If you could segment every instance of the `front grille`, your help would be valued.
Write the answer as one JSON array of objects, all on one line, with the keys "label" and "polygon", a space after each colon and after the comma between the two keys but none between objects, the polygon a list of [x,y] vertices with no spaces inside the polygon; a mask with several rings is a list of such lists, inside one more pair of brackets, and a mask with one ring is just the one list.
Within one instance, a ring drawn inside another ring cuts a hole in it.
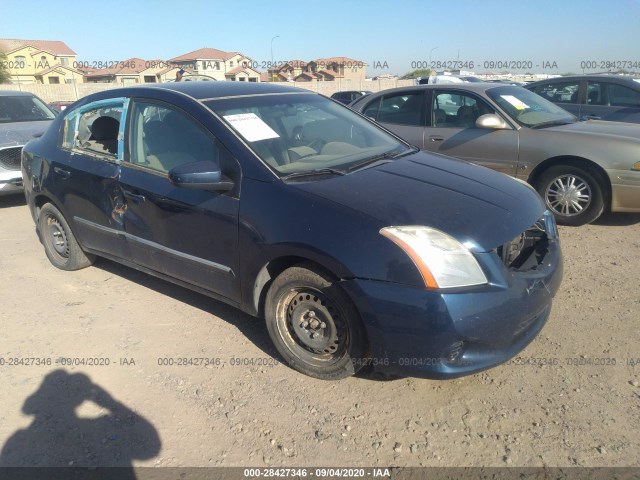
[{"label": "front grille", "polygon": [[543,216],[540,220],[510,241],[502,245],[496,249],[498,255],[502,260],[505,266],[511,270],[524,271],[535,270],[542,262],[547,253],[549,244],[548,227],[549,229],[547,216]]},{"label": "front grille", "polygon": [[11,170],[20,170],[20,162],[21,156],[22,146],[14,147],[0,148],[0,166],[6,169]]}]

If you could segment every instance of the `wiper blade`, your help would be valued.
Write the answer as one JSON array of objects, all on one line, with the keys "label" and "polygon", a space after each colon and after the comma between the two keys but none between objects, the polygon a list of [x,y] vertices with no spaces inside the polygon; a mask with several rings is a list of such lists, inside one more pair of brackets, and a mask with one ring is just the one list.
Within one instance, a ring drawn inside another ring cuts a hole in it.
[{"label": "wiper blade", "polygon": [[544,128],[553,126],[557,126],[571,124],[576,123],[573,121],[547,121],[549,122],[545,122],[531,126],[530,128],[535,129]]},{"label": "wiper blade", "polygon": [[387,162],[418,151],[421,149],[413,146],[399,153],[387,152],[383,153],[366,159],[352,166],[348,170],[351,172],[365,167],[370,166],[379,162]]},{"label": "wiper blade", "polygon": [[318,168],[320,169],[309,170],[311,171],[296,172],[280,177],[284,180],[306,177],[319,176],[330,174],[328,175],[335,175],[342,176],[347,174],[347,172],[343,170],[332,168]]}]

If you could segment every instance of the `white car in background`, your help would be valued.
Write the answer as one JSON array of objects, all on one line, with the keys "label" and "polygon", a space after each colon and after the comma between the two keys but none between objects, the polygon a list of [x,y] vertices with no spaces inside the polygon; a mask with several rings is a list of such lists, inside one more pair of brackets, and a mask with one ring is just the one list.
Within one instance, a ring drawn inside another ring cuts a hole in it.
[{"label": "white car in background", "polygon": [[43,133],[56,115],[42,100],[30,93],[8,90],[0,90],[0,195],[4,195],[22,192],[22,178],[20,161],[22,148],[30,139]]}]

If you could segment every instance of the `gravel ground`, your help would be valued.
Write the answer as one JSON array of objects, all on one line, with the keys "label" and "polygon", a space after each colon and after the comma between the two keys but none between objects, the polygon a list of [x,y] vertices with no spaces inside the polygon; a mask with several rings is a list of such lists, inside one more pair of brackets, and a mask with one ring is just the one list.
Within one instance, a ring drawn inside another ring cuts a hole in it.
[{"label": "gravel ground", "polygon": [[[539,337],[513,362],[470,377],[447,382],[409,378],[390,380],[371,374],[331,383],[306,377],[281,364],[262,323],[226,305],[105,260],[78,272],[64,272],[51,267],[36,237],[32,220],[22,199],[0,198],[0,269],[3,281],[0,342],[1,373],[5,387],[0,390],[1,465],[272,466],[640,466],[640,287],[640,215],[612,215],[592,226],[561,229],[566,274],[549,320]],[[209,358],[209,365],[160,365],[165,358]],[[94,365],[65,365],[67,358],[91,358]]]}]

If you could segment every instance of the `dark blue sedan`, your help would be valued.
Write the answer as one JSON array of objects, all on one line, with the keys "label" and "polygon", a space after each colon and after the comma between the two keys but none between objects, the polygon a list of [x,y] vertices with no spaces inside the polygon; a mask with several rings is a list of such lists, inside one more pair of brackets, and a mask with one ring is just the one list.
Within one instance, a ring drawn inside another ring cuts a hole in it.
[{"label": "dark blue sedan", "polygon": [[562,259],[554,220],[537,193],[526,184],[494,171],[439,155],[423,153],[358,114],[316,93],[278,85],[225,82],[164,84],[110,90],[85,97],[65,110],[41,138],[32,140],[24,149],[22,164],[26,196],[48,259],[58,268],[72,270],[90,266],[97,256],[105,257],[229,303],[254,316],[264,318],[275,347],[293,368],[320,379],[340,379],[368,366],[390,373],[444,379],[473,373],[503,363],[523,349],[543,327],[562,276]]}]

